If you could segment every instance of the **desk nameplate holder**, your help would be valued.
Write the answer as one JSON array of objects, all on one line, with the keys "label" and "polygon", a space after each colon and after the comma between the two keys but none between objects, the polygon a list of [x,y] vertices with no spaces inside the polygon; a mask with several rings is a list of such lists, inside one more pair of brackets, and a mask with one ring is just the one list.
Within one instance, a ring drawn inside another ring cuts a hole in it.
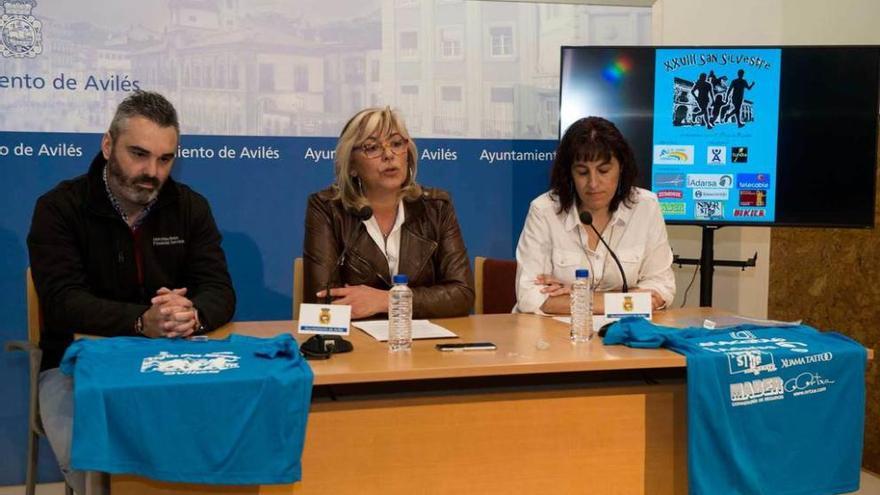
[{"label": "desk nameplate holder", "polygon": [[632,316],[645,318],[649,320],[652,318],[652,296],[650,292],[630,292],[626,293],[604,293],[604,302],[605,318],[609,320],[617,320],[626,317]]},{"label": "desk nameplate holder", "polygon": [[303,334],[335,335],[346,336],[350,334],[351,311],[351,305],[313,304],[305,303],[300,305],[300,317],[298,323],[298,333]]}]

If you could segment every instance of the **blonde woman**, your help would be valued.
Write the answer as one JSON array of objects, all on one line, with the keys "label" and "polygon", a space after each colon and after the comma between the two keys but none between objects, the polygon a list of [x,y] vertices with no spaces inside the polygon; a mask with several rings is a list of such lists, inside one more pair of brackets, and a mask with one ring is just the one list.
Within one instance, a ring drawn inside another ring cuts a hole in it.
[{"label": "blonde woman", "polygon": [[416,181],[418,152],[400,116],[387,107],[366,109],[357,113],[344,127],[336,147],[334,185],[310,196],[308,201],[304,242],[304,302],[314,302],[330,298],[337,304],[352,305],[352,319],[364,318],[388,312],[388,292],[393,274],[407,274],[413,293],[413,317],[418,318],[434,318],[467,315],[473,303],[474,292],[469,259],[450,197],[445,191],[420,186]]}]

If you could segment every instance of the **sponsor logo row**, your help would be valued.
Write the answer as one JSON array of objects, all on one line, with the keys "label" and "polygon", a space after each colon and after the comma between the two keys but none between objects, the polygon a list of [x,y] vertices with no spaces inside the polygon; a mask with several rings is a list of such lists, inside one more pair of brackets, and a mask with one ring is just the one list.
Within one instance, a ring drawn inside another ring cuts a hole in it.
[{"label": "sponsor logo row", "polygon": [[[694,217],[698,219],[713,220],[728,218],[725,211],[725,204],[721,201],[707,201],[699,200],[694,202]],[[663,216],[685,216],[688,214],[687,209],[687,203],[680,201],[665,201],[659,203]],[[766,218],[766,210],[759,208],[733,208],[730,212],[730,217],[735,218]]]},{"label": "sponsor logo row", "polygon": [[[739,206],[754,207],[766,207],[767,192],[764,190],[755,190],[743,189],[738,191],[739,199]],[[697,200],[720,200],[725,201],[730,199],[729,189],[692,189],[692,199]],[[679,200],[684,199],[684,191],[671,189],[661,189],[656,192],[658,199],[663,200]]]},{"label": "sponsor logo row", "polygon": [[[812,368],[816,365],[832,361],[835,356],[830,352],[808,354],[804,343],[775,338],[768,342],[753,338],[747,342],[758,344],[764,343],[773,344],[765,347],[755,346],[748,349],[742,348],[726,352],[730,375],[754,375],[752,380],[734,382],[729,385],[731,405],[737,407],[784,399],[786,395],[795,397],[825,392],[835,381],[821,375],[814,369],[809,369],[784,379],[779,376],[757,378],[761,373],[776,373],[782,369],[794,367],[805,367]],[[774,347],[787,349],[800,354],[780,356],[766,350]],[[744,331],[730,334],[735,339],[742,337],[755,337],[752,332]]]},{"label": "sponsor logo row", "polygon": [[[693,165],[695,162],[695,145],[654,145],[654,164],[659,165]],[[709,165],[723,165],[729,163],[748,163],[749,151],[748,147],[742,146],[736,146],[732,147],[724,146],[708,146],[706,149],[706,163]]]},{"label": "sponsor logo row", "polygon": [[[734,218],[766,218],[767,195],[771,184],[771,175],[766,173],[712,174],[659,173],[654,175],[654,185],[664,216],[687,216],[687,204],[683,199],[694,199],[694,217],[700,219],[721,219],[730,216]],[[725,212],[725,202],[731,201],[731,191],[735,186],[738,190],[733,193],[739,205],[728,212]]]},{"label": "sponsor logo row", "polygon": [[658,173],[654,175],[654,184],[657,188],[674,187],[703,188],[722,188],[729,189],[735,186],[740,189],[770,189],[771,175],[767,173],[713,174]]},{"label": "sponsor logo row", "polygon": [[730,398],[732,407],[743,406],[784,399],[786,394],[796,397],[826,392],[825,391],[836,382],[813,371],[806,371],[786,380],[777,376],[730,384]]},{"label": "sponsor logo row", "polygon": [[727,352],[729,371],[729,375],[742,374],[749,374],[757,376],[763,372],[775,372],[780,368],[798,367],[832,361],[834,357],[832,352],[826,352],[788,357],[781,357],[778,364],[772,352],[761,350],[737,350]]}]

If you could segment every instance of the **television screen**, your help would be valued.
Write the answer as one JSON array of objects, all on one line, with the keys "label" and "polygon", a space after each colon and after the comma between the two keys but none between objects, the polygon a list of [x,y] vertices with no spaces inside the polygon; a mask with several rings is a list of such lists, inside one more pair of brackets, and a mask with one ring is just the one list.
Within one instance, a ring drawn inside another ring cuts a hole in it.
[{"label": "television screen", "polygon": [[613,121],[633,146],[639,166],[639,185],[652,190],[658,196],[665,219],[669,224],[873,227],[880,83],[880,46],[787,46],[783,47],[563,47],[560,96],[560,135],[577,119],[595,114]]}]

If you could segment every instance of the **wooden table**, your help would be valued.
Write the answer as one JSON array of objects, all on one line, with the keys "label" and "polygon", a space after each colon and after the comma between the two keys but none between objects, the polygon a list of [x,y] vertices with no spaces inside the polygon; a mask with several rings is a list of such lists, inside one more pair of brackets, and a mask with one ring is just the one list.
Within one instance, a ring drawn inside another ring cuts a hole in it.
[{"label": "wooden table", "polygon": [[[415,341],[411,352],[389,353],[386,345],[355,329],[350,337],[354,352],[311,363],[315,376],[315,389],[303,455],[303,482],[288,486],[212,487],[155,482],[132,476],[113,476],[113,495],[151,493],[359,493],[521,493],[662,494],[687,492],[685,358],[666,349],[646,350],[604,345],[597,339],[588,344],[574,345],[568,341],[568,325],[547,317],[505,313],[434,321],[458,334],[461,341],[491,341],[497,345],[497,351],[442,353],[433,349],[438,340]],[[232,333],[265,337],[295,330],[294,321],[231,323],[214,333],[220,338]],[[658,312],[655,323],[683,326],[695,325],[718,312],[704,307]]]}]

